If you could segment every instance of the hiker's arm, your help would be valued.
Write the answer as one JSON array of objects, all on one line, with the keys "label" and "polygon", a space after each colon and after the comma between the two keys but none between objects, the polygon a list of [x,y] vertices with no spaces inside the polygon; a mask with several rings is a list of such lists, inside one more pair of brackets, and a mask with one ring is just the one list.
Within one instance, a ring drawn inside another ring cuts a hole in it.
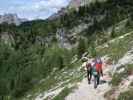
[{"label": "hiker's arm", "polygon": [[101,74],[103,77],[103,62],[101,60]]}]

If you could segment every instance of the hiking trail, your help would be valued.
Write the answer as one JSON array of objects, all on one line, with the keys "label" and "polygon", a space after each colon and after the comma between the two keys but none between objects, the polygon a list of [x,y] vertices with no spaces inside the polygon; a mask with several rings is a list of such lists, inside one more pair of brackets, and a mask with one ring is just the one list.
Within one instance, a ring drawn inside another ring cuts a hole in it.
[{"label": "hiking trail", "polygon": [[67,100],[105,100],[104,95],[105,91],[106,92],[111,88],[108,83],[111,79],[110,75],[109,77],[109,72],[112,68],[114,66],[110,65],[106,65],[104,61],[103,67],[103,71],[104,75],[102,80],[105,80],[106,82],[107,83],[103,83],[99,85],[98,86],[95,90],[94,87],[94,83],[92,78],[91,84],[88,84],[87,77],[84,78],[81,83],[78,84],[78,88],[76,89],[64,99]]}]

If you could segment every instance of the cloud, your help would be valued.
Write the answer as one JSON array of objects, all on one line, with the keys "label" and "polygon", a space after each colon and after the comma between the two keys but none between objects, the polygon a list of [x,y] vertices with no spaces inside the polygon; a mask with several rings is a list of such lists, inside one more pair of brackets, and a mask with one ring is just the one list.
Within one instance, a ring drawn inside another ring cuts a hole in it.
[{"label": "cloud", "polygon": [[[35,2],[31,5],[24,6],[20,7],[24,9],[23,10],[25,9],[26,10],[33,10],[36,11],[34,10],[41,11],[45,10],[43,11],[51,9],[56,10],[58,10],[63,7],[67,6],[69,0],[40,0]],[[28,6],[30,7],[27,7]]]},{"label": "cloud", "polygon": [[10,3],[12,4],[7,8],[3,10],[3,12],[16,13],[21,16],[24,17],[26,17],[32,19],[36,18],[36,16],[40,17],[41,18],[45,18],[55,13],[60,9],[63,7],[66,7],[68,4],[70,0],[21,0],[21,3],[20,0],[14,0],[14,3]]}]

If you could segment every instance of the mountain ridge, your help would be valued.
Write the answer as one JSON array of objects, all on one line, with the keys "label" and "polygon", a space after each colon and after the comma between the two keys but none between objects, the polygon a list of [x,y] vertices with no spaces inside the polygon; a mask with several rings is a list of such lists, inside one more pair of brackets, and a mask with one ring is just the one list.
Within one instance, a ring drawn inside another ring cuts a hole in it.
[{"label": "mountain ridge", "polygon": [[23,22],[28,21],[27,19],[23,18],[19,18],[17,14],[9,13],[1,15],[0,16],[0,24],[5,23],[12,24],[19,25]]}]

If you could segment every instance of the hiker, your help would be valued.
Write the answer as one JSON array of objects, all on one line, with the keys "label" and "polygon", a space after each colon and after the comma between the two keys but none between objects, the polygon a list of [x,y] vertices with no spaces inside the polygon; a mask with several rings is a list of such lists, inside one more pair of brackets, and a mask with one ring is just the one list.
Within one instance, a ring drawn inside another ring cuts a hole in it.
[{"label": "hiker", "polygon": [[100,81],[100,76],[103,76],[102,65],[102,60],[99,58],[97,58],[93,60],[92,63],[93,63],[92,66],[92,73],[94,77],[94,88],[97,88],[97,84],[98,86]]},{"label": "hiker", "polygon": [[95,64],[93,68],[93,75],[95,73],[94,77],[96,80],[94,88],[95,87],[96,89],[97,85],[99,85],[100,81],[100,76],[104,77],[103,76],[102,66],[102,62],[101,58],[96,58],[94,62],[95,62]]},{"label": "hiker", "polygon": [[87,74],[88,84],[92,83],[91,82],[92,74],[92,69],[91,64],[88,60],[86,64]]},{"label": "hiker", "polygon": [[100,75],[101,76],[103,76],[102,63],[102,61],[100,57],[99,57],[97,58],[96,59],[96,69]]},{"label": "hiker", "polygon": [[97,86],[99,83],[99,74],[96,69],[96,60],[94,60],[96,59],[92,60],[92,74],[94,78],[94,88],[97,88]]}]

